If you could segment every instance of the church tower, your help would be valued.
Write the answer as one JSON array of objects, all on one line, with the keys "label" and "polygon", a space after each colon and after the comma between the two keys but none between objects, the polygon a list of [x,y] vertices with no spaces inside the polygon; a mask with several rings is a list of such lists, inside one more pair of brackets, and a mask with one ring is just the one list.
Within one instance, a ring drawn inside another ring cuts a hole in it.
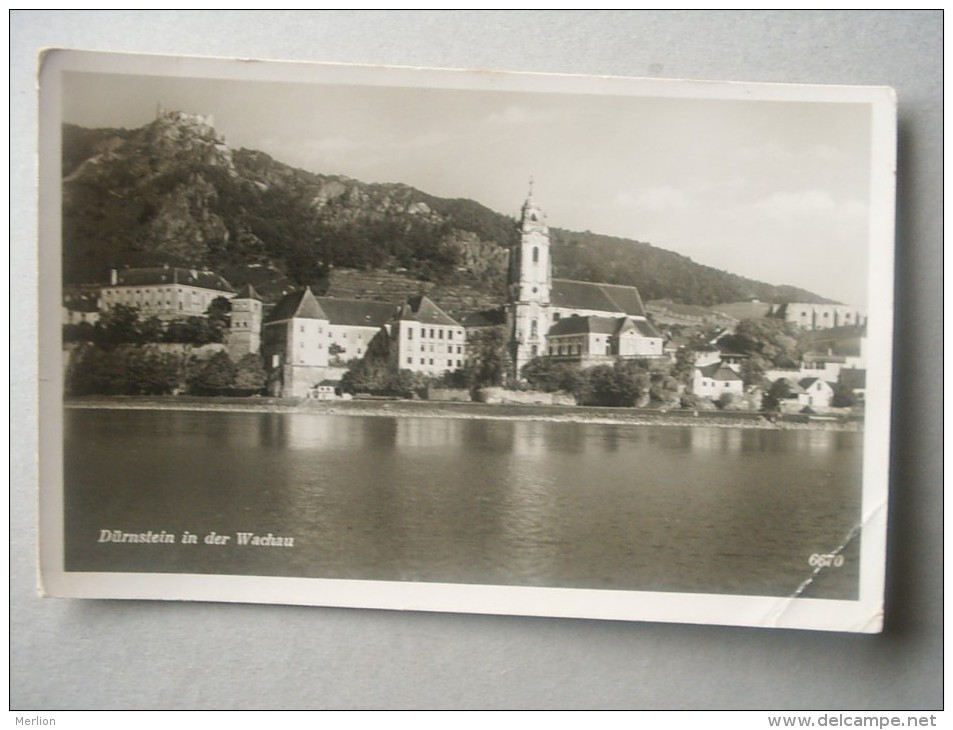
[{"label": "church tower", "polygon": [[510,250],[508,285],[512,356],[518,377],[522,367],[533,358],[546,354],[546,335],[551,324],[549,307],[552,278],[549,231],[544,214],[532,199],[532,180],[530,180],[530,190],[522,208],[519,226],[520,239]]},{"label": "church tower", "polygon": [[230,356],[236,361],[241,357],[248,354],[256,354],[260,351],[262,322],[262,301],[253,287],[247,283],[231,301],[231,316],[230,329],[227,342],[227,348]]}]

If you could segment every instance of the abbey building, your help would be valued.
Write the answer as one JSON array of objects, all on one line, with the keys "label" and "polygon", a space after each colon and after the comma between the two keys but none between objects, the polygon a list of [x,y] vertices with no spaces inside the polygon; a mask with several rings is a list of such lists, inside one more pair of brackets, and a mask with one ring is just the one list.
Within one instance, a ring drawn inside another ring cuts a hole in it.
[{"label": "abbey building", "polygon": [[550,357],[587,366],[620,358],[663,358],[663,338],[649,321],[638,288],[553,278],[551,242],[545,215],[534,202],[531,191],[522,207],[519,225],[520,239],[509,252],[507,322],[511,354],[517,375],[528,362],[537,357]]}]

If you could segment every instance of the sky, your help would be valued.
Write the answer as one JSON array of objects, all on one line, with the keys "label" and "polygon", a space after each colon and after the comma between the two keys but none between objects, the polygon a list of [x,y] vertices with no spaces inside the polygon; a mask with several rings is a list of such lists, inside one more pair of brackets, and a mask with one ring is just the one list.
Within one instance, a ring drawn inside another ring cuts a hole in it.
[{"label": "sky", "polygon": [[279,161],[316,173],[345,175],[366,182],[400,182],[440,197],[470,198],[506,215],[517,216],[532,176],[534,199],[547,213],[550,226],[631,238],[682,254],[704,264],[772,284],[792,284],[846,304],[865,306],[871,175],[871,110],[866,104],[452,89],[70,72],[63,75],[62,120],[87,127],[140,127],[155,118],[157,107],[213,116],[215,126],[231,146],[262,150]]}]

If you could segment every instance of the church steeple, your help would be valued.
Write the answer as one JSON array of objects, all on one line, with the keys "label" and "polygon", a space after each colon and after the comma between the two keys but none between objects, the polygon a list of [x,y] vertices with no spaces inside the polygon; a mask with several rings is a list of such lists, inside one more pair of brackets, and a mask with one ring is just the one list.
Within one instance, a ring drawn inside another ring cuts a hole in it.
[{"label": "church steeple", "polygon": [[537,205],[533,199],[533,186],[534,180],[530,176],[528,193],[521,210],[521,232],[526,233],[532,230],[538,230],[545,233],[548,237],[548,230],[545,215]]},{"label": "church steeple", "polygon": [[509,264],[508,287],[512,327],[512,352],[517,374],[526,362],[545,352],[545,337],[550,325],[550,296],[552,281],[549,232],[545,215],[533,198],[533,181],[531,177],[529,191],[522,207],[519,225],[519,240],[511,247]]},{"label": "church steeple", "polygon": [[521,210],[521,217],[519,226],[520,236],[519,242],[512,247],[510,258],[509,285],[510,300],[516,302],[533,301],[548,305],[551,285],[550,240],[545,215],[533,199],[533,180],[531,176],[529,183],[529,190]]}]

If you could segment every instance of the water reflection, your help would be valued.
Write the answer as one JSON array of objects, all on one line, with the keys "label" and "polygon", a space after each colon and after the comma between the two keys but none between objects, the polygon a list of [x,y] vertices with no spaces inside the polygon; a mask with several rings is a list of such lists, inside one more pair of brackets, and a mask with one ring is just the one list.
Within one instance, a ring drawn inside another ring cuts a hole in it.
[{"label": "water reflection", "polygon": [[[861,433],[660,427],[529,422],[273,414],[71,411],[66,421],[67,553],[70,569],[172,571],[658,590],[786,594],[803,581],[807,557],[836,547],[859,517]],[[274,532],[296,536],[294,551],[107,550],[89,538],[103,528]],[[822,597],[848,597],[856,593],[856,565],[848,565],[820,589]]]}]

